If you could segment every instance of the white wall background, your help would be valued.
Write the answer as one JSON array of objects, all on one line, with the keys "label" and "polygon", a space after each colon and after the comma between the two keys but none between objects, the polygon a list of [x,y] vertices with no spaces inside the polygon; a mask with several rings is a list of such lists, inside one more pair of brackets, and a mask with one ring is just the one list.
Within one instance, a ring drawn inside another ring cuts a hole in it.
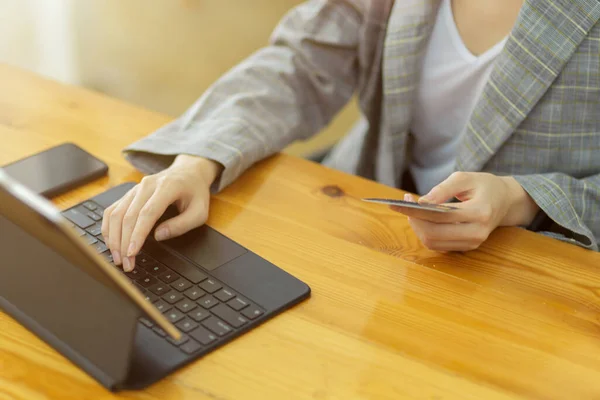
[{"label": "white wall background", "polygon": [[[0,0],[0,62],[16,65],[63,82],[85,86],[145,107],[175,116],[181,113],[218,77],[242,59],[266,43],[274,27],[285,12],[303,0]],[[292,151],[300,153],[324,146],[334,141],[347,130],[357,116],[353,106],[343,114],[326,133],[310,143],[296,146]]]},{"label": "white wall background", "polygon": [[71,0],[0,0],[0,61],[20,66],[63,82],[78,83],[76,59],[74,55],[74,43],[71,33]]}]

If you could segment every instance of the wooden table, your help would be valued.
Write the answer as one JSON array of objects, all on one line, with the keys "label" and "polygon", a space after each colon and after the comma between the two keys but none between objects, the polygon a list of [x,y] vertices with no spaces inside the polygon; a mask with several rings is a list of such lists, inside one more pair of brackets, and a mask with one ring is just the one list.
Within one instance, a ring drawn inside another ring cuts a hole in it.
[{"label": "wooden table", "polygon": [[[412,233],[404,217],[383,207],[359,202],[363,196],[400,197],[400,191],[282,154],[259,164],[212,201],[210,225],[310,284],[314,297],[142,392],[111,394],[6,315],[0,312],[0,399],[107,399],[115,397],[149,399],[510,399],[600,399],[600,255],[519,229],[498,229],[480,250],[464,254],[440,254],[426,250]],[[73,141],[110,164],[110,176],[56,199],[57,206],[66,207],[123,182],[142,178],[121,156],[119,149],[167,122],[169,118],[82,89],[60,85],[7,66],[0,66],[0,165],[65,141]]]}]

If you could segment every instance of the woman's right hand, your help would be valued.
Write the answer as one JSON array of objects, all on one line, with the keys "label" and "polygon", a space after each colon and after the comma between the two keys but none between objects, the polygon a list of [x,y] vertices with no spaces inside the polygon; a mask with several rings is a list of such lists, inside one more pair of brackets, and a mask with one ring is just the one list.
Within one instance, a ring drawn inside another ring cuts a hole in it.
[{"label": "woman's right hand", "polygon": [[132,271],[135,265],[135,258],[155,224],[169,206],[174,203],[181,214],[160,224],[155,231],[155,239],[159,241],[179,236],[205,223],[208,217],[211,185],[221,171],[221,164],[203,158],[185,155],[178,155],[170,167],[156,174],[144,177],[141,182],[129,191],[125,196],[105,210],[102,226],[102,233],[111,252],[116,265],[122,264],[125,272]]}]

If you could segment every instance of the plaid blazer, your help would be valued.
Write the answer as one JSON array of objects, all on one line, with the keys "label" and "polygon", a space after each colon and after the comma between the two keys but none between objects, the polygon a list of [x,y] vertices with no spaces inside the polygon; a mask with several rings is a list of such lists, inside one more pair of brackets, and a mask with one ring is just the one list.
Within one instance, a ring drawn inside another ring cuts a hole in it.
[{"label": "plaid blazer", "polygon": [[[156,132],[125,149],[126,157],[142,171],[152,173],[168,166],[175,154],[186,153],[210,158],[226,166],[215,188],[221,190],[255,162],[279,151],[293,141],[309,137],[326,125],[354,94],[358,94],[362,118],[326,159],[326,165],[399,187],[410,149],[413,101],[420,77],[422,60],[441,0],[309,0],[289,12],[273,33],[270,45],[254,54],[222,77],[183,115]],[[503,51],[496,60],[493,71],[465,129],[457,160],[457,170],[478,171],[514,176],[561,232],[547,234],[597,251],[600,231],[600,2],[596,0],[526,0]]]}]

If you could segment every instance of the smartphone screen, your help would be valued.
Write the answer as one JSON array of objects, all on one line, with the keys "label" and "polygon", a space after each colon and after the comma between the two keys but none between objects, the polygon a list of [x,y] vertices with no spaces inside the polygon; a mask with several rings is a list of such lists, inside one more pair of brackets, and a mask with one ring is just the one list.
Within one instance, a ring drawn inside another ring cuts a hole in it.
[{"label": "smartphone screen", "polygon": [[53,197],[105,175],[108,170],[107,165],[79,147],[71,143],[65,143],[2,167],[7,174],[33,191],[46,197]]}]

